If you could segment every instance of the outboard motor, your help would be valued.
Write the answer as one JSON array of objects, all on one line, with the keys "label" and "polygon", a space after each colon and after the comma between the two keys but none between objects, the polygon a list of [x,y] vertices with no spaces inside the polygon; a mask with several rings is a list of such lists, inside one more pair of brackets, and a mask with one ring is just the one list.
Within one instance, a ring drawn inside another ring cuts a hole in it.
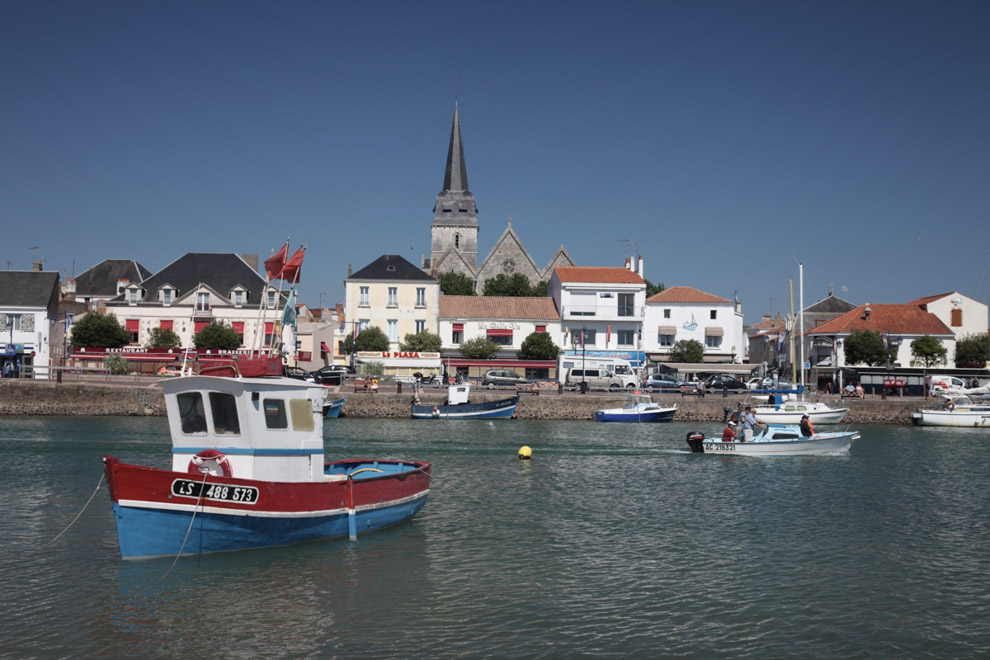
[{"label": "outboard motor", "polygon": [[703,433],[696,431],[692,431],[687,434],[686,440],[690,447],[693,453],[704,453],[703,443],[704,437]]}]

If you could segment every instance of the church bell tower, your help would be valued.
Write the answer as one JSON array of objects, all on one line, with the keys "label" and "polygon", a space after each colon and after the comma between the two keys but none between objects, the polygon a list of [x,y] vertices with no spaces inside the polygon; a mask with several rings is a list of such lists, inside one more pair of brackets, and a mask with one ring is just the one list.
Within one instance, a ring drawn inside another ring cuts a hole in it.
[{"label": "church bell tower", "polygon": [[478,261],[478,240],[479,228],[474,195],[469,191],[457,102],[455,108],[447,157],[443,188],[436,198],[433,221],[431,225],[431,245],[430,266],[441,272],[459,272],[472,278],[477,277]]}]

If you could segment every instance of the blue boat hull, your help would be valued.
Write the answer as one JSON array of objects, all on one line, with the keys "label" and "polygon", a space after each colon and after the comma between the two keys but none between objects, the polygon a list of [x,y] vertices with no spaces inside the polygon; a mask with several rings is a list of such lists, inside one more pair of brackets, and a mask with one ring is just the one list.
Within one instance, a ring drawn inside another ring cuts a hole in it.
[{"label": "blue boat hull", "polygon": [[[113,510],[118,530],[127,530],[126,534],[119,535],[120,554],[126,558],[143,558],[178,555],[181,551],[183,555],[250,549],[349,536],[347,510],[328,515],[308,517],[265,517],[237,516],[198,512],[190,527],[190,516],[188,512],[128,507],[113,503]],[[376,530],[405,520],[413,516],[426,504],[426,494],[415,500],[376,510],[359,511],[356,515],[358,533]]]},{"label": "blue boat hull", "polygon": [[643,413],[616,411],[599,410],[595,412],[594,418],[596,422],[628,422],[632,423],[647,422],[671,422],[677,411],[672,409],[660,411]]},{"label": "blue boat hull", "polygon": [[328,403],[324,408],[324,417],[329,418],[339,417],[341,413],[342,407],[346,399],[341,398],[341,399]]},{"label": "blue boat hull", "polygon": [[518,404],[519,396],[489,402],[439,406],[423,405],[412,405],[412,418],[417,419],[507,419],[512,417]]}]

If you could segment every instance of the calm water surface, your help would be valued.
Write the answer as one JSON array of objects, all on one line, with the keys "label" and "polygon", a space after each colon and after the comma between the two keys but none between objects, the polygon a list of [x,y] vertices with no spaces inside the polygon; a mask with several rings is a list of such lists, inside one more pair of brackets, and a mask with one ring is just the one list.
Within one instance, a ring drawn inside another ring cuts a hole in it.
[{"label": "calm water surface", "polygon": [[[327,422],[327,457],[387,457],[432,460],[435,472],[429,504],[413,521],[359,538],[182,559],[164,580],[172,560],[121,561],[105,483],[77,524],[53,544],[43,548],[83,507],[101,479],[103,453],[163,468],[170,463],[166,420],[118,418],[0,418],[0,457],[6,469],[0,484],[3,542],[0,546],[0,656],[19,658],[69,656],[463,656],[872,657],[987,657],[990,653],[990,432],[866,426],[848,456],[778,459],[686,454],[685,434],[695,428],[714,433],[715,424],[604,425],[587,422],[450,422],[340,419]],[[531,463],[515,458],[522,444],[534,448]]]}]

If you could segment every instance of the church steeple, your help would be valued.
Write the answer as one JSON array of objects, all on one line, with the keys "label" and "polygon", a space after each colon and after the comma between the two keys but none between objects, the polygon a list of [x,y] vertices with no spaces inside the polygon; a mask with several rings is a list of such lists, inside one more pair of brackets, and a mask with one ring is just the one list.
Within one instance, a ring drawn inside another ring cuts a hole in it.
[{"label": "church steeple", "polygon": [[[443,189],[436,197],[433,221],[431,227],[431,266],[443,269],[442,261],[445,255],[452,251],[458,254],[460,258],[450,261],[459,263],[474,271],[478,263],[478,239],[479,227],[477,219],[478,212],[473,194],[469,191],[458,105],[456,101],[446,161]],[[461,270],[461,265],[454,270]],[[465,274],[474,276],[473,272]]]}]

